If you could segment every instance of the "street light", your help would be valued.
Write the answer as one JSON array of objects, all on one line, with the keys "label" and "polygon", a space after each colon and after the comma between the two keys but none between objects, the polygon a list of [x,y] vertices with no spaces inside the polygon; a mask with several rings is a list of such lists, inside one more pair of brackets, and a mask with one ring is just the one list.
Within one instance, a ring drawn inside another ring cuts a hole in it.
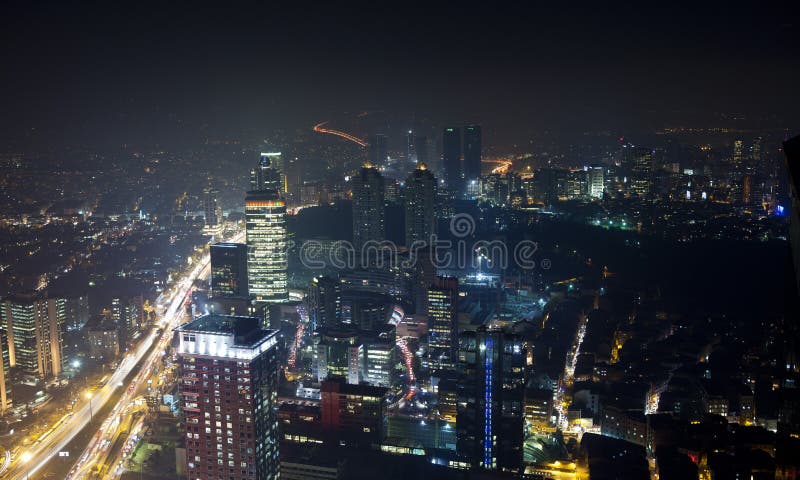
[{"label": "street light", "polygon": [[[25,452],[21,454],[20,460],[22,464],[27,464],[32,458],[32,454],[29,452]],[[29,478],[29,472],[26,470],[25,476],[26,480],[30,479]]]},{"label": "street light", "polygon": [[88,401],[90,412],[90,422],[91,422],[93,418],[92,403],[92,393],[87,391],[86,396],[88,400]]}]

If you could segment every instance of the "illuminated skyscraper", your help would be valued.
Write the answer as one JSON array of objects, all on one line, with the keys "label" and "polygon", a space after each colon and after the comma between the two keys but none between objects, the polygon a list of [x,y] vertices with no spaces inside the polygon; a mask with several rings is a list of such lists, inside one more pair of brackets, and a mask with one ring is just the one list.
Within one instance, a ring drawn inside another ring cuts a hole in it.
[{"label": "illuminated skyscraper", "polygon": [[424,163],[420,165],[410,174],[406,181],[405,212],[405,232],[406,246],[410,248],[415,241],[422,241],[428,245],[432,236],[435,232],[436,179]]},{"label": "illuminated skyscraper", "polygon": [[379,171],[371,163],[366,163],[357,175],[352,178],[353,242],[357,252],[360,252],[365,243],[369,241],[381,241],[385,239],[384,181]]},{"label": "illuminated skyscraper", "polygon": [[449,190],[455,192],[461,192],[462,188],[461,149],[461,133],[459,128],[449,127],[444,129],[442,140],[442,153],[444,177],[445,182]]},{"label": "illuminated skyscraper", "polygon": [[279,369],[277,351],[277,331],[260,329],[260,318],[213,315],[200,317],[178,328],[176,332],[178,348],[181,408],[185,419],[186,463],[188,478],[202,480],[232,479],[263,480],[278,479],[280,467],[277,410],[277,394]]},{"label": "illuminated skyscraper", "polygon": [[340,283],[337,279],[326,276],[320,276],[312,279],[309,285],[307,298],[311,323],[314,329],[319,328],[334,328],[340,325],[341,319],[341,287]]},{"label": "illuminated skyscraper", "polygon": [[245,204],[248,283],[248,293],[258,301],[281,302],[288,300],[287,268],[288,265],[287,254],[286,205],[275,191],[248,191]]},{"label": "illuminated skyscraper", "polygon": [[459,337],[457,315],[458,287],[458,279],[450,277],[437,277],[433,285],[428,288],[427,305],[429,334],[428,339],[427,362],[432,376],[438,377],[445,370],[454,370],[456,361]]},{"label": "illuminated skyscraper", "polygon": [[286,190],[286,179],[283,167],[282,157],[280,152],[261,152],[260,157],[259,164],[251,170],[251,191],[256,191],[273,190],[283,194]]},{"label": "illuminated skyscraper", "polygon": [[4,329],[0,329],[0,354],[2,362],[2,368],[0,368],[0,415],[4,415],[13,406],[12,395],[12,390],[10,374],[10,368],[9,347]]},{"label": "illuminated skyscraper", "polygon": [[653,165],[653,151],[648,148],[636,147],[630,153],[631,169],[631,185],[630,190],[633,195],[640,197],[647,197],[650,193],[652,183]]},{"label": "illuminated skyscraper", "polygon": [[464,126],[464,177],[466,182],[479,179],[481,175],[482,145],[482,138],[481,127],[477,125]]},{"label": "illuminated skyscraper", "polygon": [[221,221],[222,213],[218,201],[219,191],[211,188],[204,189],[204,217],[206,230],[210,232],[214,232],[218,231]]},{"label": "illuminated skyscraper", "polygon": [[496,469],[517,472],[522,464],[524,397],[524,357],[521,338],[498,330],[489,330],[484,325],[475,332],[464,332],[459,339],[458,372],[459,376],[457,414],[457,452],[470,458],[474,466],[486,469]]},{"label": "illuminated skyscraper", "polygon": [[602,166],[595,166],[588,169],[588,180],[589,196],[592,198],[597,198],[602,199],[604,190],[604,170]]},{"label": "illuminated skyscraper", "polygon": [[247,245],[236,243],[217,243],[210,246],[211,284],[211,296],[216,298],[221,297],[248,297],[247,258]]},{"label": "illuminated skyscraper", "polygon": [[63,369],[62,330],[66,316],[65,299],[46,298],[37,294],[17,295],[6,298],[2,305],[0,312],[7,342],[9,365],[17,368],[25,377],[44,379],[60,375]]}]

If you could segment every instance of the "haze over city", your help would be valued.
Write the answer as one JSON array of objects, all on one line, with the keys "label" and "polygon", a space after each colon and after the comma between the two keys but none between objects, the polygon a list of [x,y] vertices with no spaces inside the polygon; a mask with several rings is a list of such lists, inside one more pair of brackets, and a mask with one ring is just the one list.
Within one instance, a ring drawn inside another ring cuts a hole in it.
[{"label": "haze over city", "polygon": [[797,6],[791,2],[727,4],[579,5],[448,2],[280,4],[239,2],[102,3],[4,2],[0,12],[0,479],[409,479],[795,479],[800,443],[800,228],[800,114]]}]

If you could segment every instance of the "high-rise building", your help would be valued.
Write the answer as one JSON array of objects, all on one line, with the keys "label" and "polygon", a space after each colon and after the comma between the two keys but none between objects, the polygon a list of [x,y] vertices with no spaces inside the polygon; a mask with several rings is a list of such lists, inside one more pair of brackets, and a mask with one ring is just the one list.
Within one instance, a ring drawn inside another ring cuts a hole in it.
[{"label": "high-rise building", "polygon": [[5,336],[8,346],[9,367],[16,367],[25,377],[43,379],[60,375],[63,369],[62,331],[66,316],[65,299],[49,298],[36,294],[13,295],[5,299],[0,310]]},{"label": "high-rise building", "polygon": [[247,256],[248,293],[258,301],[275,302],[284,302],[288,300],[287,268],[288,264],[287,253],[286,204],[275,191],[263,190],[248,192],[245,204]]},{"label": "high-rise building", "polygon": [[597,198],[602,199],[604,190],[604,170],[602,166],[594,166],[588,168],[588,180],[589,196],[592,198]]},{"label": "high-rise building", "polygon": [[2,360],[2,368],[0,368],[0,416],[4,415],[13,406],[12,395],[12,382],[10,376],[10,368],[9,347],[4,329],[0,328],[0,356]]},{"label": "high-rise building", "polygon": [[483,326],[475,332],[464,332],[459,338],[458,374],[459,373],[457,422],[457,451],[470,459],[474,466],[486,469],[494,469],[517,472],[521,468],[524,431],[524,363],[525,359],[521,337],[497,330],[490,330]]},{"label": "high-rise building", "polygon": [[481,175],[482,145],[482,138],[481,127],[477,125],[464,126],[464,177],[466,182],[479,179]]},{"label": "high-rise building", "polygon": [[371,163],[366,163],[360,171],[352,180],[353,236],[353,242],[356,252],[360,253],[365,243],[371,241],[381,241],[385,239],[385,228],[384,183],[383,178],[378,170]]},{"label": "high-rise building", "polygon": [[430,246],[431,237],[435,232],[436,180],[432,173],[425,164],[420,163],[416,169],[410,174],[406,181],[405,210],[405,229],[406,246],[410,248],[414,242],[422,242]]},{"label": "high-rise building", "polygon": [[437,277],[433,285],[429,286],[427,298],[428,325],[429,329],[427,357],[427,362],[432,376],[439,377],[443,371],[452,371],[455,367],[458,349],[458,329],[457,312],[458,290],[458,279],[453,277]]},{"label": "high-rise building", "polygon": [[312,279],[309,285],[307,298],[309,309],[310,320],[313,328],[334,328],[339,326],[342,317],[341,304],[341,287],[340,283],[337,279],[326,276],[320,276]]},{"label": "high-rise building", "polygon": [[463,183],[461,163],[461,133],[459,128],[452,127],[444,128],[442,139],[442,155],[444,178],[447,187],[450,191],[457,192],[461,192]]},{"label": "high-rise building", "polygon": [[247,257],[247,245],[236,243],[226,243],[220,242],[210,246],[211,284],[211,297],[248,297]]},{"label": "high-rise building", "polygon": [[185,419],[186,463],[188,478],[200,480],[232,479],[263,480],[279,478],[279,446],[277,412],[277,394],[279,369],[277,351],[277,331],[260,329],[261,320],[253,317],[238,317],[212,314],[200,317],[176,329],[176,341],[179,360],[181,408]]},{"label": "high-rise building", "polygon": [[355,384],[361,383],[361,368],[362,346],[359,339],[358,334],[355,330],[326,328],[318,331],[314,338],[315,347],[313,367],[315,381],[322,381],[331,376],[344,378],[348,383]]},{"label": "high-rise building", "polygon": [[286,184],[285,172],[283,170],[282,157],[280,152],[262,152],[257,166],[251,170],[250,191],[263,191],[267,190],[279,192],[279,195],[285,192]]},{"label": "high-rise building", "polygon": [[89,321],[89,307],[88,296],[84,295],[66,299],[65,309],[66,307],[66,330],[79,330]]},{"label": "high-rise building", "polygon": [[362,375],[363,381],[371,385],[390,388],[394,384],[395,378],[395,365],[397,362],[397,351],[395,331],[394,327],[390,326],[385,326],[382,330],[366,336],[363,341],[363,358]]},{"label": "high-rise building", "polygon": [[416,136],[414,135],[412,130],[409,130],[406,136],[406,159],[408,165],[413,165],[417,163],[418,159],[416,145]]},{"label": "high-rise building", "polygon": [[640,197],[647,197],[650,193],[652,183],[653,165],[653,151],[648,148],[636,147],[630,152],[630,156],[631,185],[630,190],[631,194]]},{"label": "high-rise building", "polygon": [[386,134],[375,134],[371,139],[369,146],[369,156],[368,161],[374,165],[383,165],[387,161],[388,153],[388,140]]},{"label": "high-rise building", "polygon": [[219,191],[212,188],[208,188],[204,190],[204,212],[205,226],[207,231],[215,231],[219,229],[222,217],[222,213],[218,201]]},{"label": "high-rise building", "polygon": [[125,351],[129,349],[139,334],[144,321],[144,300],[142,295],[123,298],[117,297],[112,299],[111,304],[111,319],[116,326],[119,332],[120,348]]}]

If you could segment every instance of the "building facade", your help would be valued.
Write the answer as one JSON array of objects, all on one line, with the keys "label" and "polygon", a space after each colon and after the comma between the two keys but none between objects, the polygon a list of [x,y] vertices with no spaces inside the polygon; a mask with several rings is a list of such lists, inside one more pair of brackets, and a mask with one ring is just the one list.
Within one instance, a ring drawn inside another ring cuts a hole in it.
[{"label": "building facade", "polygon": [[235,243],[217,243],[210,246],[211,282],[211,297],[248,297],[247,259],[247,245]]},{"label": "building facade", "polygon": [[278,384],[277,331],[260,329],[260,319],[252,317],[238,317],[212,314],[200,317],[178,328],[176,341],[179,360],[181,407],[185,418],[186,464],[187,477],[194,480],[216,480],[220,478],[235,480],[269,480],[279,478],[279,446],[277,416],[277,388]]},{"label": "building facade", "polygon": [[248,293],[258,301],[275,302],[284,302],[288,300],[287,270],[288,266],[287,250],[286,205],[276,191],[249,191],[245,203],[248,285]]}]

